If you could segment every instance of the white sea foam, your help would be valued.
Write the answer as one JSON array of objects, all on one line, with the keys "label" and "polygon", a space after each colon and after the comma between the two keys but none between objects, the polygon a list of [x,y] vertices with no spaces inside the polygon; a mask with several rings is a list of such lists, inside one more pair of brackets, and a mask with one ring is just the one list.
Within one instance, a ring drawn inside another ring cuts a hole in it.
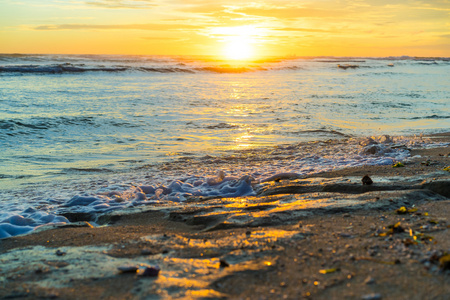
[{"label": "white sea foam", "polygon": [[47,213],[31,207],[30,207],[19,214],[7,212],[0,214],[0,239],[12,236],[28,233],[41,225],[50,224],[50,223],[55,224],[65,223],[70,222],[65,217]]},{"label": "white sea foam", "polygon": [[[407,161],[410,156],[409,148],[422,148],[444,146],[444,144],[433,143],[420,137],[410,138],[382,136],[360,139],[338,140],[304,143],[238,151],[218,157],[207,156],[200,159],[180,160],[156,168],[107,176],[103,179],[73,182],[69,184],[58,183],[53,186],[49,184],[33,187],[29,190],[5,192],[3,197],[14,196],[18,198],[11,206],[11,201],[0,201],[0,238],[27,233],[44,224],[70,222],[61,213],[75,213],[100,214],[136,206],[175,202],[180,204],[188,199],[197,199],[201,197],[235,197],[255,195],[255,187],[260,183],[277,179],[301,177],[332,170],[369,165],[391,165],[399,161]],[[83,191],[79,195],[76,191]]]}]

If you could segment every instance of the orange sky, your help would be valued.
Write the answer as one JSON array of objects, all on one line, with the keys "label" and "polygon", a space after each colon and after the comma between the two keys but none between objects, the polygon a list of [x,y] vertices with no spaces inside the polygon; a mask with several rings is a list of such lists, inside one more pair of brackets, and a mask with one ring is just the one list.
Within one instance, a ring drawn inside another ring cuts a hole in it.
[{"label": "orange sky", "polygon": [[142,54],[173,55],[207,55],[236,57],[283,56],[287,55],[310,56],[332,55],[337,56],[450,56],[450,0],[407,1],[365,0],[246,1],[198,0],[64,0],[0,0],[0,53]]}]

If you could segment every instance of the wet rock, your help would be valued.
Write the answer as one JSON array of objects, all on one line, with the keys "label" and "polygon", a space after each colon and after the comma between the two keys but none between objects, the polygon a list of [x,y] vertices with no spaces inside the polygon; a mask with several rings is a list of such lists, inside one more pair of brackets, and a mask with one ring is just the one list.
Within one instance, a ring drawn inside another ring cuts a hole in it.
[{"label": "wet rock", "polygon": [[64,251],[62,251],[58,249],[55,253],[57,256],[62,256],[66,255],[66,252]]},{"label": "wet rock", "polygon": [[149,266],[147,267],[146,267],[141,271],[139,275],[145,277],[157,277],[159,274],[160,270],[159,266]]},{"label": "wet rock", "polygon": [[370,185],[374,182],[373,181],[368,175],[365,175],[362,179],[362,181],[361,179],[363,185]]}]

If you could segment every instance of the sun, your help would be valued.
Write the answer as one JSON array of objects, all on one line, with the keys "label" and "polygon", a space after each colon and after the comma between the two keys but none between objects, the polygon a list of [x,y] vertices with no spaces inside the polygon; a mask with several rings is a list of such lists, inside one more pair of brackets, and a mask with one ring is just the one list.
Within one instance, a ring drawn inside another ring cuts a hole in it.
[{"label": "sun", "polygon": [[248,40],[241,36],[236,36],[234,37],[230,37],[224,49],[224,54],[227,59],[234,60],[247,60],[253,57],[254,51],[252,45],[249,40]]},{"label": "sun", "polygon": [[216,27],[210,30],[210,35],[218,40],[222,44],[221,48],[222,56],[228,60],[243,61],[254,59],[257,55],[255,50],[257,45],[265,34],[263,29],[250,25],[244,25],[246,26],[226,27]]}]

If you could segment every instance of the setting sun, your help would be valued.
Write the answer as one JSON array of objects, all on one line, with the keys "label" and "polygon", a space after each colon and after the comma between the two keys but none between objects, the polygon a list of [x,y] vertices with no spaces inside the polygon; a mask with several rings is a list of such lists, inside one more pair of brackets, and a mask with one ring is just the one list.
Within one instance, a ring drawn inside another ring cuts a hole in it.
[{"label": "setting sun", "polygon": [[250,42],[244,38],[240,36],[236,37],[234,37],[230,39],[230,40],[227,44],[224,50],[224,54],[226,58],[233,60],[245,60],[251,58],[253,55],[253,51],[252,46]]},{"label": "setting sun", "polygon": [[232,60],[248,60],[256,57],[257,55],[254,44],[262,42],[260,40],[263,35],[263,29],[252,26],[237,26],[235,27],[221,27],[213,28],[210,33],[212,37],[216,38],[219,42],[225,44],[221,48],[222,55],[227,59]]}]

